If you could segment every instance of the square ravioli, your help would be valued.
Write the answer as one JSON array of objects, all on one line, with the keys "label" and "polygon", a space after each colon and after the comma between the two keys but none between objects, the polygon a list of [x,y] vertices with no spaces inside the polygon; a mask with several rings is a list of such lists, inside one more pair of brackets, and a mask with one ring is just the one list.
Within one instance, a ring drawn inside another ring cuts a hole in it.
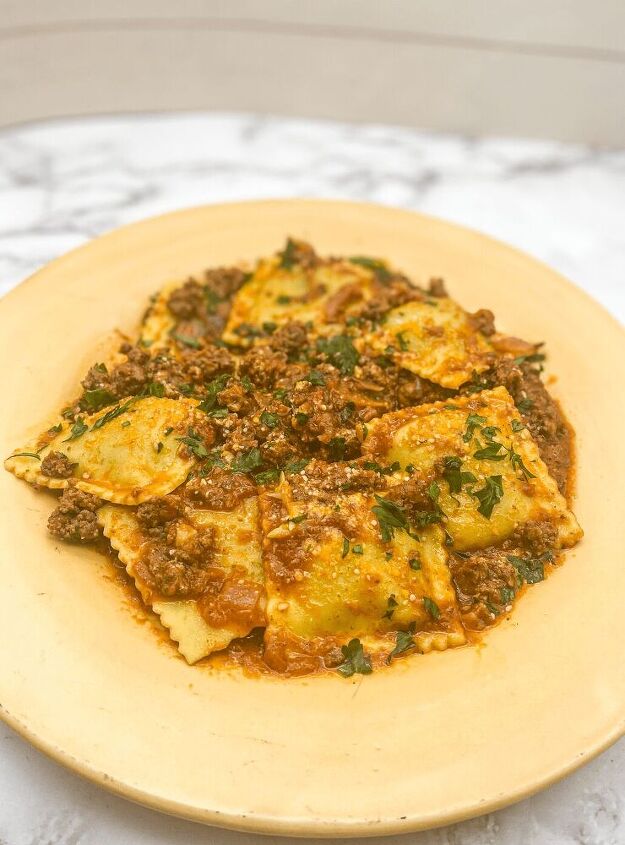
[{"label": "square ravioli", "polygon": [[[248,497],[230,511],[200,510],[184,504],[177,496],[147,504],[159,509],[172,508],[169,514],[154,516],[146,510],[142,513],[126,508],[107,505],[98,510],[98,519],[105,535],[137,587],[144,601],[158,615],[187,662],[193,663],[215,651],[223,649],[235,638],[246,636],[252,629],[265,623],[265,598],[258,517],[257,497]],[[161,532],[157,527],[157,523],[164,526]]]},{"label": "square ravioli", "polygon": [[547,521],[555,527],[557,549],[573,546],[582,536],[581,529],[541,458],[536,444],[522,422],[512,398],[503,386],[470,395],[405,409],[386,415],[370,422],[363,450],[371,459],[391,464],[396,461],[403,472],[429,475],[436,485],[438,506],[443,514],[441,523],[453,541],[453,549],[461,552],[498,544],[510,536],[520,525]]},{"label": "square ravioli", "polygon": [[[105,408],[92,415],[78,417],[73,424],[64,419],[35,441],[20,449],[5,461],[5,468],[20,478],[38,486],[63,490],[72,479],[79,489],[114,503],[131,505],[140,503],[151,497],[166,495],[183,483],[194,463],[193,454],[182,446],[180,440],[193,424],[196,403],[187,399],[176,400],[152,397],[131,397],[110,408]],[[55,468],[55,463],[62,467],[62,472]]]},{"label": "square ravioli", "polygon": [[293,672],[298,665],[306,671],[337,654],[337,648],[357,637],[369,653],[388,658],[397,648],[398,639],[423,652],[464,643],[448,567],[443,532],[435,525],[415,536],[399,529],[385,535],[376,516],[377,496],[352,492],[317,499],[305,496],[295,500],[290,483],[283,479],[276,489],[261,493],[263,556],[267,593],[268,626],[265,635],[265,661],[277,670]]},{"label": "square ravioli", "polygon": [[493,359],[492,349],[482,334],[473,327],[467,313],[449,297],[430,298],[419,301],[410,301],[389,311],[382,325],[370,338],[371,347],[381,353],[390,354],[397,365],[443,387],[456,389],[472,378],[473,373],[481,373],[491,366]]},{"label": "square ravioli", "polygon": [[291,262],[285,258],[286,251],[276,256],[260,261],[253,275],[242,287],[234,297],[230,314],[223,336],[225,342],[242,346],[250,345],[263,327],[278,326],[290,321],[312,322],[316,325],[335,322],[338,315],[351,305],[362,302],[371,296],[375,278],[372,272],[359,264],[342,259],[332,259]]}]

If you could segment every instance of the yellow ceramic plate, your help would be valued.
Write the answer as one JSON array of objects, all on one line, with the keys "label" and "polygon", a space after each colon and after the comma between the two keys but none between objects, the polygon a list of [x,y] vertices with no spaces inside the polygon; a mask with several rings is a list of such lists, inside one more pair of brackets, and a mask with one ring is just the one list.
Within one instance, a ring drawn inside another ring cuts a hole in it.
[{"label": "yellow ceramic plate", "polygon": [[333,202],[281,201],[198,208],[125,227],[58,259],[7,296],[0,305],[0,364],[3,412],[0,419],[0,452],[5,455],[67,399],[113,328],[133,330],[149,294],[166,281],[214,264],[250,259],[277,249],[287,234],[311,240],[321,253],[382,255],[419,281],[443,275],[452,293],[467,309],[493,308],[499,329],[548,344],[550,373],[558,374],[553,388],[577,430],[579,467],[575,508],[586,537],[558,571],[526,594],[509,620],[486,634],[484,645],[408,659],[369,677],[346,680],[333,676],[295,680],[249,679],[240,674],[189,666],[130,609],[122,589],[109,576],[110,566],[92,551],[60,544],[45,534],[51,499],[0,472],[0,713],[9,724],[53,758],[119,794],[168,812],[227,827],[288,834],[338,836],[400,832],[448,823],[520,799],[570,771],[610,744],[625,731],[625,579],[624,550],[625,395],[620,387],[625,351],[625,333],[597,304],[543,265],[495,241],[440,221],[386,208]]}]

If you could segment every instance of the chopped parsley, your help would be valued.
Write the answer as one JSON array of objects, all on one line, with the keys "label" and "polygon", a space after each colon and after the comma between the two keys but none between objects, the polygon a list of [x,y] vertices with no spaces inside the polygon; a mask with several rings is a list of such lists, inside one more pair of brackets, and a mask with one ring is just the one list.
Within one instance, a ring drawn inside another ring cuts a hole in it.
[{"label": "chopped parsley", "polygon": [[309,459],[303,458],[303,459],[292,461],[287,463],[284,468],[285,473],[290,474],[296,474],[302,471],[309,463]]},{"label": "chopped parsley", "polygon": [[247,375],[240,376],[240,381],[243,388],[247,393],[251,393],[255,387]]},{"label": "chopped parsley", "polygon": [[24,451],[26,452],[21,452],[15,453],[10,456],[11,458],[18,457],[27,457],[34,458],[38,460],[42,460],[39,454],[32,452],[28,452]]},{"label": "chopped parsley", "polygon": [[413,637],[414,629],[414,623],[412,623],[410,629],[407,631],[400,631],[396,632],[396,643],[394,648],[389,655],[387,659],[387,663],[390,664],[393,658],[417,646]]},{"label": "chopped parsley", "polygon": [[297,412],[295,415],[295,419],[298,425],[298,426],[302,426],[306,424],[310,418],[309,414],[302,412]]},{"label": "chopped parsley", "polygon": [[186,436],[175,438],[179,441],[183,443],[194,456],[200,459],[204,459],[209,457],[209,453],[201,437],[193,428],[189,428]]},{"label": "chopped parsley", "polygon": [[371,509],[378,521],[383,542],[390,542],[393,538],[397,529],[405,531],[411,536],[410,525],[403,507],[392,501],[384,498],[374,493],[377,504]]},{"label": "chopped parsley", "polygon": [[170,435],[173,431],[174,430],[173,427],[169,426],[164,430],[164,436],[166,436]]},{"label": "chopped parsley", "polygon": [[406,340],[404,331],[401,331],[396,334],[396,338],[398,342],[400,351],[407,351],[409,348],[409,342]]},{"label": "chopped parsley", "polygon": [[325,386],[326,382],[323,374],[317,370],[313,370],[303,379],[308,381],[315,386]]},{"label": "chopped parsley", "polygon": [[333,437],[328,444],[331,461],[337,461],[343,460],[345,452],[346,444],[344,437]]},{"label": "chopped parsley", "polygon": [[280,258],[279,267],[288,270],[292,269],[297,262],[297,243],[289,237],[287,240],[285,247],[279,254]]},{"label": "chopped parsley", "polygon": [[346,335],[338,335],[328,339],[323,338],[317,339],[317,350],[326,355],[329,361],[344,375],[351,375],[359,361],[360,357],[350,337]]},{"label": "chopped parsley", "polygon": [[109,411],[97,420],[92,426],[91,430],[97,430],[112,421],[126,412],[132,405],[136,401],[137,397],[132,397],[124,403],[117,406]]},{"label": "chopped parsley", "polygon": [[487,477],[483,487],[473,493],[480,503],[477,510],[484,516],[489,519],[495,506],[503,497],[503,483],[501,475]]},{"label": "chopped parsley", "polygon": [[520,400],[516,404],[518,410],[525,414],[529,412],[534,406],[534,401],[526,397]]},{"label": "chopped parsley", "polygon": [[430,598],[426,596],[423,599],[423,603],[424,607],[427,612],[434,620],[438,620],[440,617],[440,610],[437,604]]},{"label": "chopped parsley", "polygon": [[355,411],[355,402],[349,401],[339,413],[339,418],[341,422],[346,423],[350,420],[353,415]]},{"label": "chopped parsley", "polygon": [[408,565],[412,570],[417,571],[421,570],[421,563],[420,556],[416,552],[414,556],[408,560]]},{"label": "chopped parsley", "polygon": [[210,413],[214,411],[218,405],[218,395],[226,386],[230,378],[230,374],[222,374],[210,382],[207,386],[206,391],[206,395],[198,406],[198,410]]},{"label": "chopped parsley", "polygon": [[505,606],[511,604],[514,599],[516,593],[514,589],[507,586],[503,586],[500,590],[501,603]]},{"label": "chopped parsley", "polygon": [[343,539],[341,557],[344,558],[346,557],[349,551],[349,542],[348,538],[344,537]]},{"label": "chopped parsley", "polygon": [[398,605],[397,601],[393,593],[387,600],[387,605],[386,610],[382,618],[392,619],[392,617]]},{"label": "chopped parsley", "polygon": [[262,327],[263,331],[267,334],[273,334],[277,328],[277,324],[272,321],[267,321],[262,323]]},{"label": "chopped parsley", "polygon": [[385,262],[381,260],[365,256],[354,256],[347,259],[353,264],[364,267],[372,271],[381,283],[390,281],[391,274]]},{"label": "chopped parsley", "polygon": [[260,466],[262,462],[261,454],[259,449],[255,447],[243,454],[236,457],[231,464],[231,468],[233,472],[242,473],[248,473]]},{"label": "chopped parsley", "polygon": [[49,434],[57,433],[61,432],[63,427],[61,423],[59,423],[49,428],[48,431]]},{"label": "chopped parsley", "polygon": [[486,422],[486,418],[477,414],[471,413],[467,418],[465,431],[463,435],[463,441],[466,443],[470,442],[473,437],[475,430]]},{"label": "chopped parsley", "polygon": [[81,417],[78,417],[72,426],[70,432],[70,436],[62,442],[69,442],[74,440],[81,436],[88,430],[88,426],[86,425]]},{"label": "chopped parsley", "polygon": [[277,414],[269,412],[265,410],[261,413],[260,418],[260,423],[271,429],[275,428],[279,422],[279,417]]},{"label": "chopped parsley", "polygon": [[514,469],[519,469],[523,475],[526,481],[532,478],[537,477],[527,469],[519,453],[515,452],[513,448],[509,447],[508,453],[510,460]]},{"label": "chopped parsley", "polygon": [[156,445],[156,452],[159,453],[161,452],[164,447],[164,445],[160,440]]},{"label": "chopped parsley", "polygon": [[468,471],[462,471],[462,462],[461,458],[454,456],[444,457],[444,468],[442,473],[444,480],[448,483],[450,494],[457,494],[461,492],[463,485],[477,482],[476,476],[472,473]]},{"label": "chopped parsley", "polygon": [[353,638],[348,644],[340,647],[345,661],[337,667],[337,672],[347,679],[355,674],[372,674],[371,658],[365,654],[362,644],[359,639]]},{"label": "chopped parsley", "polygon": [[494,441],[489,443],[486,447],[483,447],[474,452],[473,456],[477,459],[482,460],[500,461],[506,459],[506,454],[501,452],[504,448],[502,444]]},{"label": "chopped parsley", "polygon": [[158,382],[149,382],[145,387],[142,392],[141,396],[150,396],[159,398],[163,398],[165,394],[165,387],[162,383]]},{"label": "chopped parsley", "polygon": [[[273,396],[281,401],[287,398],[288,391],[284,388],[279,388],[273,391]],[[242,378],[246,378],[245,376]],[[250,384],[251,386],[251,381]]]},{"label": "chopped parsley", "polygon": [[363,548],[362,544],[356,544],[352,546],[352,554],[361,555],[363,554]]},{"label": "chopped parsley", "polygon": [[553,556],[551,552],[547,552],[537,558],[522,558],[518,556],[508,555],[507,560],[516,568],[519,584],[525,583],[530,584],[538,583],[544,579],[544,562],[552,560]]},{"label": "chopped parsley", "polygon": [[514,419],[511,422],[511,427],[513,432],[519,432],[526,428],[526,427],[520,420]]},{"label": "chopped parsley", "polygon": [[80,408],[86,411],[95,411],[102,407],[102,406],[110,404],[115,401],[115,396],[108,390],[104,388],[97,388],[92,390],[85,390],[80,400]]},{"label": "chopped parsley", "polygon": [[292,302],[292,297],[283,294],[278,296],[276,300],[277,304],[282,305],[288,305]]},{"label": "chopped parsley", "polygon": [[258,473],[254,476],[255,481],[259,484],[263,485],[267,485],[276,483],[279,479],[280,475],[280,471],[277,468],[274,468]]}]

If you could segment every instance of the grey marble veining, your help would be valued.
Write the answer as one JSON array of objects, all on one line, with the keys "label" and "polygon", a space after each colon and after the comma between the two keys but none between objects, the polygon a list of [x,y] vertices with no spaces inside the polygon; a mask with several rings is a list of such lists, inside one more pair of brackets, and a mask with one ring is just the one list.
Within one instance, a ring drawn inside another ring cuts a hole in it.
[{"label": "grey marble veining", "polygon": [[[246,115],[213,114],[129,117],[58,121],[0,132],[0,292],[5,292],[46,262],[108,229],[144,217],[195,204],[254,198],[300,196],[348,198],[396,205],[445,217],[481,230],[516,245],[561,271],[625,322],[625,151],[599,151],[554,143],[438,136],[385,126],[357,126]],[[44,758],[5,726],[0,726],[0,845],[246,845],[285,841],[209,829],[166,817],[109,795]],[[625,739],[567,779],[516,806],[441,830],[386,839],[387,843],[423,845],[622,845],[625,841]]]}]

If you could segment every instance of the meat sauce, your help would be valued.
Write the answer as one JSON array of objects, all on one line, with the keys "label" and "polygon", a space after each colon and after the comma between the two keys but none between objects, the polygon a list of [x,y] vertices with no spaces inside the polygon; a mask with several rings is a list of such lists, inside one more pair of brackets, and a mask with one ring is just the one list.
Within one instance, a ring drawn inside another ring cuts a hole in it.
[{"label": "meat sauce", "polygon": [[[211,449],[229,453],[230,467],[218,460],[195,474],[174,494],[139,505],[136,516],[147,538],[137,572],[154,595],[166,599],[197,599],[201,614],[213,627],[255,628],[250,635],[234,640],[225,651],[200,662],[211,665],[238,665],[251,674],[303,675],[338,666],[342,658],[339,643],[330,637],[302,643],[283,633],[263,636],[263,590],[236,568],[228,574],[216,564],[212,529],[196,531],[182,548],[176,538],[185,505],[216,510],[230,510],[257,492],[257,485],[278,479],[278,469],[308,462],[305,490],[298,491],[299,477],[295,471],[291,479],[295,495],[326,496],[337,490],[374,491],[384,485],[380,475],[366,468],[359,450],[366,422],[389,411],[445,399],[501,385],[506,386],[559,489],[570,499],[573,481],[573,433],[560,408],[543,384],[536,345],[496,334],[493,312],[482,309],[469,317],[474,328],[490,340],[496,353],[493,367],[456,391],[448,390],[397,367],[390,359],[362,347],[357,354],[347,334],[325,344],[312,337],[312,326],[292,321],[281,327],[263,325],[259,344],[246,349],[227,348],[219,341],[234,295],[248,276],[237,268],[218,268],[172,292],[167,306],[176,323],[177,354],[164,350],[155,355],[125,342],[120,351],[125,360],[111,368],[95,363],[82,382],[83,392],[64,412],[68,419],[158,387],[169,398],[192,395],[200,399],[209,416],[195,435],[206,457]],[[529,581],[545,578],[557,563],[552,526],[535,523],[497,546],[462,555],[451,550],[449,564],[463,623],[472,639],[505,617]],[[343,321],[348,308],[353,322],[366,332],[392,307],[412,300],[446,295],[442,280],[433,279],[428,290],[417,287],[400,274],[376,273],[372,297],[360,303],[361,290],[348,283],[325,302],[326,317]],[[70,480],[47,524],[52,534],[73,542],[101,542],[95,512],[101,503],[96,497],[80,492]],[[297,527],[287,541],[267,545],[265,563],[277,576],[288,579],[299,568],[307,565],[301,534],[323,532],[327,526],[309,521],[305,528]],[[431,508],[424,486],[433,479],[408,480],[389,494],[407,508]],[[70,478],[73,466],[62,452],[53,452],[42,462],[42,472],[53,478]],[[296,242],[290,259],[308,268],[320,261],[310,246]],[[115,563],[115,570],[132,600],[136,601],[135,587]],[[532,567],[520,578],[519,566]],[[339,528],[349,536],[349,525]]]}]

